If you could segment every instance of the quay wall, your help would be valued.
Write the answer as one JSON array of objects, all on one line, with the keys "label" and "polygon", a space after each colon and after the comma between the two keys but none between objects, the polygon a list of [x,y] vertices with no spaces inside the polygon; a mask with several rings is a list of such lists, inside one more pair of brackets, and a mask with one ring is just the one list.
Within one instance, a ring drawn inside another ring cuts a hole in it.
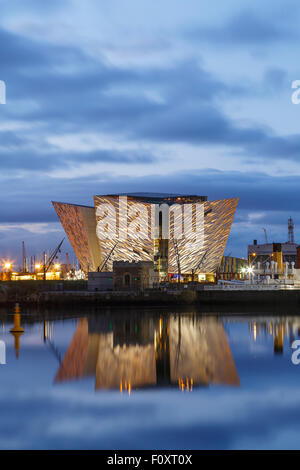
[{"label": "quay wall", "polygon": [[73,281],[66,283],[51,281],[47,283],[30,283],[22,282],[6,283],[0,281],[0,306],[12,305],[17,302],[24,305],[41,306],[94,306],[114,305],[119,306],[144,305],[155,306],[180,305],[213,306],[236,305],[245,306],[252,305],[256,307],[267,305],[271,307],[284,309],[291,306],[297,310],[300,309],[300,289],[278,290],[280,289],[248,290],[226,289],[180,289],[137,291],[130,291],[88,292],[86,283],[81,281],[77,284]]}]

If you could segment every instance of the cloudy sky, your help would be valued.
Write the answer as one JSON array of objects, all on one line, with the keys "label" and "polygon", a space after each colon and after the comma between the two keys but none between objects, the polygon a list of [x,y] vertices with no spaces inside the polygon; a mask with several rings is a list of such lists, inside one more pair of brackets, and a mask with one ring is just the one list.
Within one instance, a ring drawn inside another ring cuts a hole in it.
[{"label": "cloudy sky", "polygon": [[94,194],[119,192],[152,191],[207,195],[210,200],[227,197],[239,197],[239,206],[225,253],[245,257],[248,243],[254,238],[264,242],[263,227],[267,229],[270,241],[285,241],[287,237],[287,218],[294,218],[296,240],[300,242],[300,214],[298,205],[300,176],[300,107],[291,102],[292,81],[300,79],[299,53],[300,37],[299,26],[300,6],[298,1],[254,0],[201,1],[165,0],[161,2],[149,0],[55,0],[1,0],[0,33],[0,79],[6,82],[6,104],[0,104],[0,158],[1,164],[0,257],[9,255],[18,261],[21,251],[21,241],[25,240],[28,254],[55,247],[64,235],[50,201],[55,200],[90,205]]}]

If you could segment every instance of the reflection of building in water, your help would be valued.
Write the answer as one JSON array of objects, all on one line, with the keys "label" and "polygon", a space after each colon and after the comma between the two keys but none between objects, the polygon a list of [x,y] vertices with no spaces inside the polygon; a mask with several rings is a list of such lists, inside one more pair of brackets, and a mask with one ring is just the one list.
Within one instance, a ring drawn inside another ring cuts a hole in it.
[{"label": "reflection of building in water", "polygon": [[101,319],[81,319],[55,378],[55,383],[96,375],[95,385],[96,389],[118,389],[129,392],[134,388],[161,386],[178,386],[182,389],[191,390],[193,386],[215,384],[239,385],[239,378],[229,346],[222,322],[213,317],[207,318],[200,318],[184,316],[170,316],[154,320],[150,317],[141,319],[114,319],[105,317]]},{"label": "reflection of building in water", "polygon": [[271,336],[273,339],[273,346],[274,354],[283,354],[284,350],[284,338],[288,339],[290,346],[294,339],[300,337],[300,317],[289,317],[287,316],[283,318],[263,318],[263,317],[250,321],[249,322],[249,331],[255,342],[262,334],[264,337]]},{"label": "reflection of building in water", "polygon": [[274,337],[274,353],[277,354],[281,354],[283,353],[284,341],[284,329],[282,325],[278,327],[276,334]]},{"label": "reflection of building in water", "polygon": [[174,382],[181,378],[186,382],[186,378],[192,378],[195,384],[207,385],[211,383],[216,384],[239,385],[239,380],[238,375],[229,346],[222,321],[214,318],[205,318],[192,321],[189,317],[176,318],[178,319],[170,318],[170,349],[171,381]]}]

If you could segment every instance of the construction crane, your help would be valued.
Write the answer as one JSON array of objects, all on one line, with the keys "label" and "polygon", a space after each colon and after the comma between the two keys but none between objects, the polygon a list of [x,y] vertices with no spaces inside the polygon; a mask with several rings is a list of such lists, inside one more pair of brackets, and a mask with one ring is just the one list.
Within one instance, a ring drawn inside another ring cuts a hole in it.
[{"label": "construction crane", "polygon": [[196,272],[201,266],[203,263],[203,262],[205,259],[209,251],[208,249],[203,255],[201,258],[194,271]]},{"label": "construction crane", "polygon": [[175,254],[177,260],[178,272],[178,283],[180,282],[181,272],[180,261],[180,257],[178,245],[177,241],[173,238],[173,242]]},{"label": "construction crane", "polygon": [[26,242],[22,241],[22,271],[23,273],[27,272],[27,265],[26,254],[25,243]]},{"label": "construction crane", "polygon": [[65,238],[63,238],[63,239],[54,251],[52,255],[51,254],[47,263],[46,260],[46,254],[44,251],[44,262],[43,266],[44,278],[44,282],[46,279],[46,274],[53,263],[57,255],[60,251],[60,249],[63,243]]},{"label": "construction crane", "polygon": [[265,228],[263,228],[265,236],[265,241],[267,245],[268,243],[268,241],[267,232]]},{"label": "construction crane", "polygon": [[114,245],[113,247],[107,256],[102,265],[98,269],[99,272],[103,272],[102,271],[106,265],[114,251],[118,243],[118,240],[117,240]]},{"label": "construction crane", "polygon": [[69,255],[70,254],[66,253],[67,265],[67,271],[69,272],[71,270],[71,266],[70,262]]}]

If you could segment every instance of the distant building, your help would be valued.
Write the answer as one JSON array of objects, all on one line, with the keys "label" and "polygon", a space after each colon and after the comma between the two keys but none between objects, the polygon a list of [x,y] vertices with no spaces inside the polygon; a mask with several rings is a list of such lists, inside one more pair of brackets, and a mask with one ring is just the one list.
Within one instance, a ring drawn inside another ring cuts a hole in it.
[{"label": "distant building", "polygon": [[[32,272],[34,273],[27,272],[23,273],[21,272],[11,272],[10,274],[9,272],[9,277],[7,277],[7,273],[3,273],[6,274],[6,279],[4,276],[3,280],[21,281],[38,280],[44,280],[44,273],[42,272]],[[46,272],[46,280],[49,281],[58,281],[62,279],[63,277],[61,272],[60,270],[58,271],[50,271]]]},{"label": "distant building", "polygon": [[297,263],[297,244],[289,242],[281,243],[273,243],[257,244],[257,240],[254,240],[252,245],[248,245],[248,259],[250,263],[254,262],[264,264],[271,261],[274,256],[274,254],[277,250],[276,246],[281,245],[283,263],[287,262],[290,263],[294,262],[296,267]]},{"label": "distant building", "polygon": [[298,244],[295,243],[294,238],[294,223],[291,217],[288,220],[288,242],[272,243],[268,243],[267,232],[264,228],[266,243],[262,244],[258,244],[257,240],[253,240],[253,244],[248,246],[248,259],[249,263],[253,264],[253,262],[258,263],[263,267],[267,262],[275,261],[275,259],[279,256],[276,254],[281,253],[280,258],[280,263],[294,263],[294,267],[300,267],[300,259],[299,255],[300,253]]},{"label": "distant building", "polygon": [[217,278],[225,280],[236,280],[245,279],[246,271],[248,267],[248,260],[243,258],[239,258],[227,256],[223,256],[220,266],[217,272]]}]

